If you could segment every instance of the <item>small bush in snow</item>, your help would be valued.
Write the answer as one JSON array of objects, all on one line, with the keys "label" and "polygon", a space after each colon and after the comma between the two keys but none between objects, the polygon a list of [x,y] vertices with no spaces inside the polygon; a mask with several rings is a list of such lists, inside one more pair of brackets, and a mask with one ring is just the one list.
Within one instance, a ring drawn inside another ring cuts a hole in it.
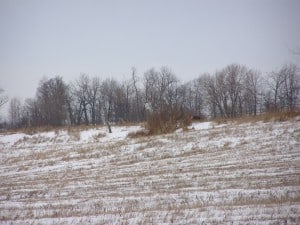
[{"label": "small bush in snow", "polygon": [[148,115],[146,127],[149,131],[149,134],[160,134],[169,133],[174,131],[179,128],[187,129],[187,127],[191,124],[192,118],[190,114],[186,110],[181,107],[180,108],[176,107],[169,106],[164,108],[157,112],[153,112],[149,115]]}]

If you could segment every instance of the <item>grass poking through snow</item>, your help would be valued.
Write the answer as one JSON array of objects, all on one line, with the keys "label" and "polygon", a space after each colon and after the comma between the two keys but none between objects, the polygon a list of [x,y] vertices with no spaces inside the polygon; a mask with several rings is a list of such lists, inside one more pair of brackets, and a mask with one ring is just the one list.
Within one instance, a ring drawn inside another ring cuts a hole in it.
[{"label": "grass poking through snow", "polygon": [[140,130],[138,126],[113,127],[113,134],[107,134],[104,128],[94,128],[88,131],[54,132],[50,131],[32,134],[0,134],[0,224],[211,224],[300,224],[300,120],[290,119],[283,122],[275,121],[264,122],[254,121],[246,123],[227,122],[226,124],[208,123],[193,124],[188,131],[180,131],[170,134],[129,138],[128,134]]}]

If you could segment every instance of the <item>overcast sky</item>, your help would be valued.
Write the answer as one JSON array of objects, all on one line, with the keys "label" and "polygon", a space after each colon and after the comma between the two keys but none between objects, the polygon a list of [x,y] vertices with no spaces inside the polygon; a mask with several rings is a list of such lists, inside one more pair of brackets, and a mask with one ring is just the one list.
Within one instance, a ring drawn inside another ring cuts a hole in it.
[{"label": "overcast sky", "polygon": [[232,63],[239,63],[259,70],[265,73],[277,69],[287,62],[300,63],[299,55],[293,55],[288,49],[300,49],[300,0],[206,0],[118,0],[97,1],[83,0],[0,0],[0,85],[10,97],[34,97],[39,80],[44,76],[51,77],[58,75],[62,76],[66,82],[76,79],[83,72],[93,76],[98,76],[103,79],[110,77],[122,80],[130,75],[131,66],[136,67],[139,75],[152,67],[168,66],[183,81],[196,78],[201,73],[214,71]]}]

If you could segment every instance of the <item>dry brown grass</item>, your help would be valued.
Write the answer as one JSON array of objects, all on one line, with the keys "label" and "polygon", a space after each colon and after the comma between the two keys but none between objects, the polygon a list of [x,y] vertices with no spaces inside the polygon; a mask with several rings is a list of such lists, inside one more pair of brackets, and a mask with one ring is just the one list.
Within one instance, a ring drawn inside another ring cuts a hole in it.
[{"label": "dry brown grass", "polygon": [[152,136],[171,133],[175,131],[177,129],[182,128],[185,132],[188,128],[187,127],[191,124],[192,118],[187,114],[183,115],[182,117],[178,118],[174,116],[168,116],[167,114],[161,113],[155,113],[148,117],[147,122],[144,126],[146,128],[141,130],[134,132],[129,133],[128,136],[130,138],[138,138],[148,136]]},{"label": "dry brown grass", "polygon": [[86,130],[93,128],[96,128],[103,127],[103,125],[88,125],[70,126],[57,126],[57,127],[48,125],[50,126],[33,126],[21,128],[13,129],[12,129],[7,133],[24,133],[30,135],[37,134],[37,133],[54,131],[56,134],[60,132],[61,131],[67,130],[69,132],[78,132]]},{"label": "dry brown grass", "polygon": [[261,115],[263,116],[263,120],[264,122],[275,121],[280,121],[278,122],[286,121],[290,119],[294,118],[298,116],[300,116],[300,112],[294,111],[289,111],[285,112],[271,112]]},{"label": "dry brown grass", "polygon": [[234,122],[238,124],[249,123],[253,123],[261,121],[263,122],[276,121],[281,122],[286,121],[295,117],[300,116],[300,112],[294,111],[286,111],[284,112],[269,112],[254,116],[252,115],[247,115],[235,118],[226,118],[222,117],[214,119],[214,123],[215,122],[218,124],[222,124],[232,122]]},{"label": "dry brown grass", "polygon": [[53,131],[56,133],[57,133],[62,129],[61,127],[47,126],[40,126],[36,127],[27,127],[14,130],[16,132],[20,132],[30,135],[37,134],[37,133]]},{"label": "dry brown grass", "polygon": [[164,110],[162,110],[158,112],[153,112],[150,116],[149,114],[146,122],[147,122],[145,126],[148,131],[147,135],[157,135],[170,133],[175,131],[176,129],[181,128],[184,130],[187,130],[187,127],[191,124],[192,120],[192,118],[190,114],[184,110],[182,109],[173,109],[167,108]]}]

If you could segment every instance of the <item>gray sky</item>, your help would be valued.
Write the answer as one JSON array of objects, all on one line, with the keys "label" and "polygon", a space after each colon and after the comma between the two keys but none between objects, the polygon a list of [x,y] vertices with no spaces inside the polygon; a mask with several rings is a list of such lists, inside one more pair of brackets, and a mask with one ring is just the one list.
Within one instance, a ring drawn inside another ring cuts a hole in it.
[{"label": "gray sky", "polygon": [[181,80],[189,80],[195,78],[203,72],[213,72],[231,63],[239,63],[266,72],[277,69],[287,62],[300,62],[300,57],[292,54],[289,49],[300,49],[300,0],[204,0],[109,0],[105,1],[77,0],[0,0],[0,85],[10,97],[34,97],[39,80],[44,76],[51,77],[58,75],[63,76],[66,82],[76,79],[83,72],[93,76],[98,76],[103,79],[110,77],[122,80],[129,76],[131,67],[136,66],[139,75],[152,67],[159,68],[164,65],[169,66]]}]

